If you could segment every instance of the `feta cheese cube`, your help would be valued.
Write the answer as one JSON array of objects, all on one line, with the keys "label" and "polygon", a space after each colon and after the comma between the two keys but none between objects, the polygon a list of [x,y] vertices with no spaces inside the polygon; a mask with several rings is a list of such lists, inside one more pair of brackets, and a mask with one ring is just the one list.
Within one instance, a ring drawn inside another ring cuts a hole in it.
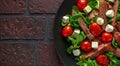
[{"label": "feta cheese cube", "polygon": [[109,2],[114,3],[114,0],[108,0]]},{"label": "feta cheese cube", "polygon": [[114,11],[113,10],[109,10],[106,12],[106,16],[112,18],[110,17],[114,17]]},{"label": "feta cheese cube", "polygon": [[92,48],[96,49],[97,47],[98,49],[98,42],[93,41],[92,44]]},{"label": "feta cheese cube", "polygon": [[108,32],[112,32],[114,29],[115,28],[111,25],[109,24],[105,27],[105,31]]},{"label": "feta cheese cube", "polygon": [[73,35],[77,35],[80,34],[80,30],[78,29],[74,29],[73,34]]},{"label": "feta cheese cube", "polygon": [[82,10],[86,13],[90,13],[92,10],[92,8],[88,5]]},{"label": "feta cheese cube", "polygon": [[80,49],[77,49],[73,50],[73,55],[75,56],[79,56],[81,52],[80,53]]},{"label": "feta cheese cube", "polygon": [[67,16],[63,16],[62,22],[63,21],[65,23],[69,23],[69,17]]},{"label": "feta cheese cube", "polygon": [[97,24],[102,25],[104,24],[104,19],[100,17],[98,17],[97,20]]}]

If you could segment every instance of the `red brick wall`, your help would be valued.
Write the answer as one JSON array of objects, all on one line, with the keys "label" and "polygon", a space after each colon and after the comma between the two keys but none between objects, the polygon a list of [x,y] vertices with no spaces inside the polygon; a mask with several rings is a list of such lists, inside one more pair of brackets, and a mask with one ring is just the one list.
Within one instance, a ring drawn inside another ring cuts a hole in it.
[{"label": "red brick wall", "polygon": [[47,66],[63,66],[63,65],[59,59],[53,46],[54,43],[53,38],[53,26],[55,15],[59,7],[63,0],[0,0],[0,66]]}]

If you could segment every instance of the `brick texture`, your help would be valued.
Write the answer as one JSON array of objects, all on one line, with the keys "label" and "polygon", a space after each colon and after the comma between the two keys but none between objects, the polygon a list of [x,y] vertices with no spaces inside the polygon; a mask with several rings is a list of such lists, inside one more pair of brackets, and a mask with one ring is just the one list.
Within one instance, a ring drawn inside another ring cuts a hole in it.
[{"label": "brick texture", "polygon": [[54,38],[53,33],[54,19],[57,11],[63,0],[25,0],[0,0],[0,66],[63,66],[63,65],[60,60],[53,45],[54,42],[53,39]]},{"label": "brick texture", "polygon": [[45,27],[44,21],[44,17],[40,16],[42,17],[0,17],[0,39],[43,39],[44,35],[44,30],[45,32],[44,25]]},{"label": "brick texture", "polygon": [[48,0],[50,1],[46,0],[30,0],[29,4],[29,8],[31,13],[56,13],[58,8],[59,8],[59,7],[63,0]]},{"label": "brick texture", "polygon": [[18,66],[19,65],[20,66],[25,65],[29,66],[27,65],[32,65],[33,63],[33,56],[34,48],[33,44],[21,43],[14,43],[8,44],[4,43],[0,43],[0,65],[3,66]]},{"label": "brick texture", "polygon": [[0,0],[0,13],[24,13],[25,11],[25,0]]},{"label": "brick texture", "polygon": [[55,16],[47,16],[48,19],[49,17],[47,24],[47,26],[50,28],[47,28],[48,34],[48,38],[49,40],[53,39],[54,35],[53,37],[53,33],[54,29],[53,31],[54,25],[54,20]]},{"label": "brick texture", "polygon": [[63,66],[56,53],[55,48],[54,48],[52,43],[44,42],[40,42],[39,46],[38,47],[38,51],[37,49],[38,53],[38,65],[45,65],[58,66],[58,65]]}]

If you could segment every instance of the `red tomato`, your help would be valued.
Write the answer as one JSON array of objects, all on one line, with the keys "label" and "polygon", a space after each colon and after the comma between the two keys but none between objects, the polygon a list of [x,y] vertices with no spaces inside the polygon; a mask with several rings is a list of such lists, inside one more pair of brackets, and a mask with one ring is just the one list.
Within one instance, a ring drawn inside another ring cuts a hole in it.
[{"label": "red tomato", "polygon": [[90,32],[95,36],[99,36],[101,34],[102,30],[100,26],[96,23],[92,23],[90,26]]},{"label": "red tomato", "polygon": [[93,48],[91,48],[91,43],[90,42],[86,40],[87,41],[83,41],[80,46],[83,51],[89,51]]},{"label": "red tomato", "polygon": [[105,32],[103,33],[102,34],[102,41],[106,43],[112,41],[113,37],[113,35],[111,33]]},{"label": "red tomato", "polygon": [[62,30],[62,34],[64,37],[68,37],[68,36],[72,35],[73,31],[73,30],[72,26],[69,25],[65,26]]},{"label": "red tomato", "polygon": [[108,57],[106,55],[103,54],[99,55],[96,59],[97,63],[101,65],[102,66],[108,66],[108,65],[110,61]]},{"label": "red tomato", "polygon": [[79,10],[79,11],[83,11],[83,9],[87,6],[88,2],[87,0],[78,0],[77,2],[77,6]]}]

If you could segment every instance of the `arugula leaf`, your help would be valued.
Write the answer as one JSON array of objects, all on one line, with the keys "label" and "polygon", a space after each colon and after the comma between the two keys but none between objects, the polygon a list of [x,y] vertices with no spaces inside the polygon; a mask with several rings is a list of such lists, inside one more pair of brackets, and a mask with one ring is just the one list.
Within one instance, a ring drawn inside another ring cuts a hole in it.
[{"label": "arugula leaf", "polygon": [[68,23],[61,22],[62,27],[63,26],[66,26],[67,24]]},{"label": "arugula leaf", "polygon": [[120,66],[120,60],[115,56],[113,52],[108,52],[105,54],[109,57],[110,61],[110,64],[107,66]]},{"label": "arugula leaf", "polygon": [[84,59],[79,59],[75,60],[78,62],[76,64],[80,66],[99,66],[96,61],[95,59],[89,59],[91,58],[86,59],[84,56],[84,54],[82,58]]},{"label": "arugula leaf", "polygon": [[112,43],[112,45],[116,48],[120,48],[120,47],[117,43],[115,39],[116,38],[113,38]]},{"label": "arugula leaf", "polygon": [[108,23],[111,23],[113,20],[113,18],[108,18]]},{"label": "arugula leaf", "polygon": [[79,11],[77,7],[78,6],[72,6],[72,8],[74,11],[78,13]]},{"label": "arugula leaf", "polygon": [[93,9],[91,10],[99,9],[100,0],[88,0],[89,3],[87,4]]},{"label": "arugula leaf", "polygon": [[118,13],[116,19],[116,21],[120,21],[120,13]]},{"label": "arugula leaf", "polygon": [[72,45],[68,47],[67,50],[68,53],[71,54],[74,48]]},{"label": "arugula leaf", "polygon": [[68,47],[67,50],[68,53],[71,54],[73,50],[79,48],[80,47],[80,43],[87,38],[86,37],[86,36],[84,32],[82,30],[81,33],[75,36],[72,35],[68,37],[67,41],[72,43],[71,46]]}]

